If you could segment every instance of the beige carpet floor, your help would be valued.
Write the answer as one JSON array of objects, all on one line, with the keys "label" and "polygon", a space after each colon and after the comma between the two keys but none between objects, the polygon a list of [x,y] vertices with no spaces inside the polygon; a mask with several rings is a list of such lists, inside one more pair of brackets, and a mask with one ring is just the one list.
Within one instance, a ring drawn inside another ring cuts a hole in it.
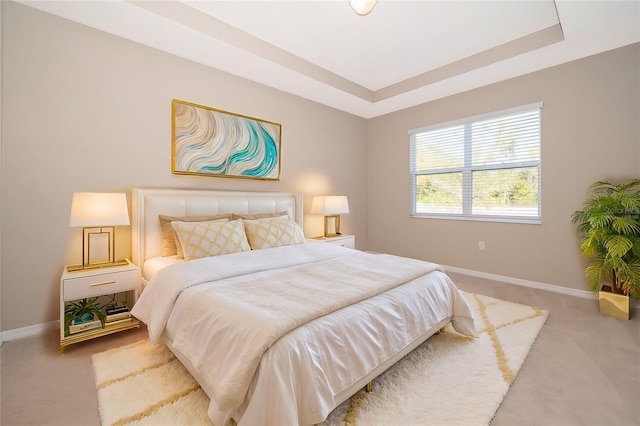
[{"label": "beige carpet floor", "polygon": [[[597,301],[580,298],[457,274],[450,274],[458,287],[464,290],[549,310],[550,315],[518,375],[492,421],[492,426],[530,425],[562,426],[567,425],[640,425],[640,311],[636,310],[630,322],[602,316],[598,312]],[[59,355],[58,332],[53,330],[36,337],[5,342],[0,351],[0,425],[74,425],[97,426],[100,422],[91,355],[146,339],[146,329],[124,332],[68,347],[64,356]]]},{"label": "beige carpet floor", "polygon": [[[488,425],[515,378],[549,313],[540,309],[475,294],[465,294],[472,307],[479,335],[477,339],[460,335],[448,327],[444,333],[434,336],[373,381],[373,391],[369,393],[362,391],[333,411],[323,425],[435,425]],[[93,355],[100,414],[103,426],[145,425],[211,425],[207,415],[208,399],[191,376],[163,344],[153,345],[146,340]]]}]

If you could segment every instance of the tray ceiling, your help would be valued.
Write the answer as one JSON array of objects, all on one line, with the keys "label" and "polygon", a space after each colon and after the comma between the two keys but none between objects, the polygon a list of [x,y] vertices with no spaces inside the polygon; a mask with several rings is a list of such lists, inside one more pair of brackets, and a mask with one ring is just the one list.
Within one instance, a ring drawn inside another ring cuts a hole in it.
[{"label": "tray ceiling", "polygon": [[357,16],[346,1],[20,1],[25,4],[68,19],[366,118],[380,115],[640,41],[640,1],[623,1],[404,1],[380,0],[369,16]]}]

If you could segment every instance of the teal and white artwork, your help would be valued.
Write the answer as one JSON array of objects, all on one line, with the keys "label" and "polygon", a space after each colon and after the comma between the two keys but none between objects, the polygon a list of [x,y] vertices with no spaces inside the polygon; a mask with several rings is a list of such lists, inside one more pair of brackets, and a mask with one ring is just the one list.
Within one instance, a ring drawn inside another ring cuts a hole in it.
[{"label": "teal and white artwork", "polygon": [[172,173],[223,177],[280,180],[280,151],[281,125],[279,124],[174,99],[172,105]]}]

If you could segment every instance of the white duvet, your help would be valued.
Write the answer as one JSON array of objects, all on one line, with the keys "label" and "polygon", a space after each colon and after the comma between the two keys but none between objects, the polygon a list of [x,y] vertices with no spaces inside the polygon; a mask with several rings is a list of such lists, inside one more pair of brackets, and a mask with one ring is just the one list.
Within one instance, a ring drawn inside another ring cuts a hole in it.
[{"label": "white duvet", "polygon": [[395,256],[367,254],[330,244],[307,244],[200,259],[164,268],[153,278],[134,307],[133,314],[147,324],[151,341],[157,341],[163,333],[169,336],[171,347],[190,368],[212,399],[209,414],[216,425],[224,424],[232,415],[241,424],[309,424],[319,422],[347,395],[343,395],[354,383],[444,319],[453,317],[454,328],[465,334],[475,334],[469,306],[450,280],[434,264]]}]

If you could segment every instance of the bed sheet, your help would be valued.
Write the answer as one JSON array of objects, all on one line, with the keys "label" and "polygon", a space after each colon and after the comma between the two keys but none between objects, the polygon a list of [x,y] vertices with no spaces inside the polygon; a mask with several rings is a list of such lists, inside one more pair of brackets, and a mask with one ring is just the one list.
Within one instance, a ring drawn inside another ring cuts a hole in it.
[{"label": "bed sheet", "polygon": [[160,270],[168,266],[186,261],[183,259],[178,259],[176,254],[171,256],[160,256],[152,258],[145,260],[143,265],[142,276],[147,282],[151,280],[156,273]]}]

